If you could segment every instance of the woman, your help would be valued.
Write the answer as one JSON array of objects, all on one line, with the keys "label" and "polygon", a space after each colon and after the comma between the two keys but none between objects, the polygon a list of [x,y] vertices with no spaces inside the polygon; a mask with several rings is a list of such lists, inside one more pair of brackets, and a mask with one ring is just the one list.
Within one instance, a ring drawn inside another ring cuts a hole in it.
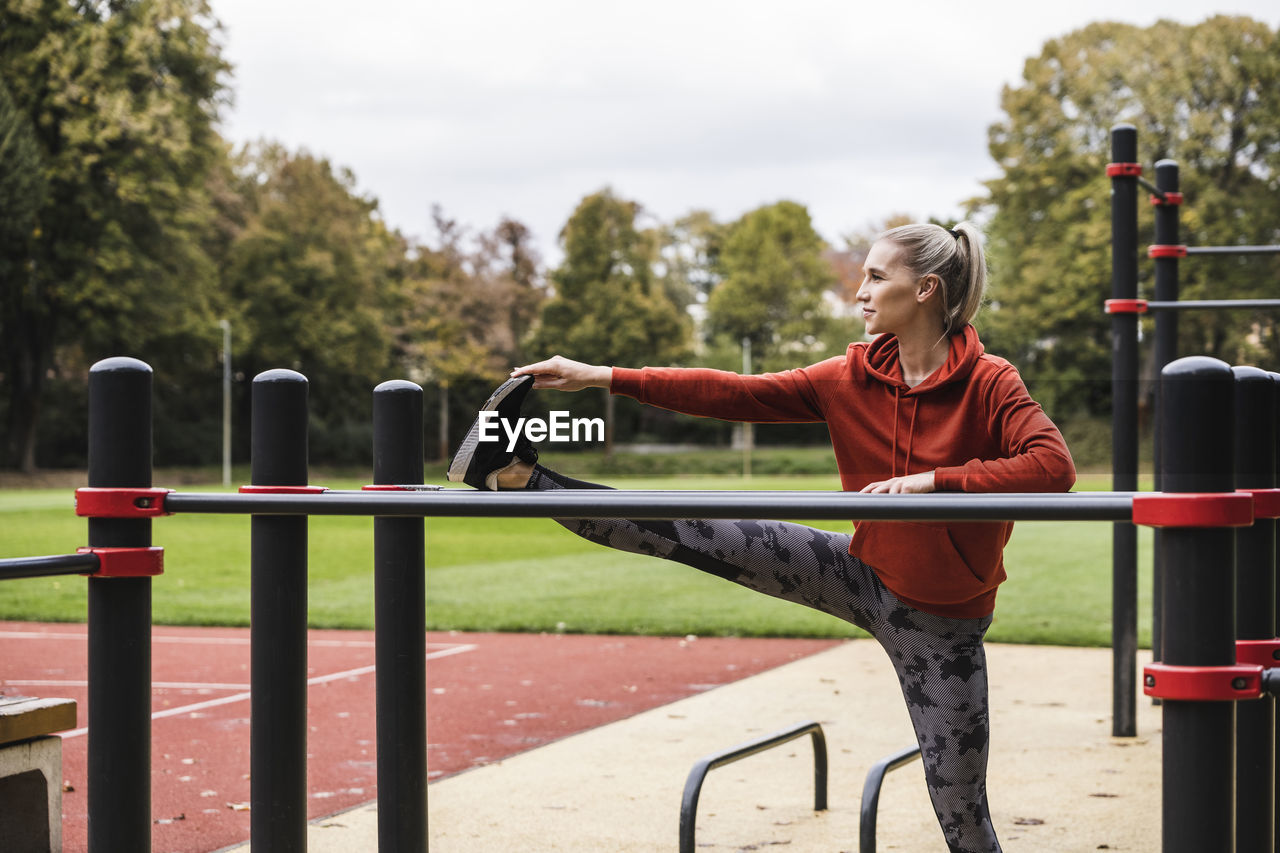
[{"label": "woman", "polygon": [[[984,352],[971,322],[981,303],[988,275],[979,231],[963,222],[951,230],[930,224],[905,225],[882,234],[868,254],[857,298],[873,341],[852,343],[843,356],[782,373],[747,376],[705,369],[647,368],[638,370],[587,365],[559,357],[518,368],[484,407],[512,421],[530,387],[572,391],[595,386],[686,414],[755,422],[824,422],[828,425],[844,490],[874,493],[1067,491],[1075,481],[1074,465],[1060,433],[1029,395],[1012,364]],[[576,533],[607,546],[674,559],[767,594],[828,612],[867,630],[885,648],[899,678],[922,753],[930,796],[950,850],[986,853],[1001,850],[989,814],[986,786],[989,720],[983,637],[991,622],[997,587],[1006,578],[1001,555],[1013,525],[1005,522],[953,523],[859,522],[851,536],[783,522],[696,520],[658,522],[588,519],[561,522]],[[505,442],[480,442],[475,425],[450,468],[450,477],[483,488],[603,488],[569,479],[537,464],[537,451],[525,440],[507,452]]]}]

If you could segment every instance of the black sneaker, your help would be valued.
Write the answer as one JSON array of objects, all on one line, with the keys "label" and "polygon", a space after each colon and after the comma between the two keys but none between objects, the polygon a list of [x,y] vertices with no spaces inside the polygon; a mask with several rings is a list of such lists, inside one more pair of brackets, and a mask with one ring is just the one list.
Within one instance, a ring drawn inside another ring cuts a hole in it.
[{"label": "black sneaker", "polygon": [[491,395],[481,408],[481,412],[496,411],[498,423],[494,423],[489,433],[496,433],[496,439],[480,440],[480,418],[473,423],[448,468],[447,479],[453,482],[463,482],[477,489],[497,491],[497,473],[513,464],[516,458],[533,465],[538,457],[537,450],[521,432],[512,451],[507,449],[510,440],[500,422],[516,423],[521,406],[534,382],[534,376],[525,375],[504,381]]}]

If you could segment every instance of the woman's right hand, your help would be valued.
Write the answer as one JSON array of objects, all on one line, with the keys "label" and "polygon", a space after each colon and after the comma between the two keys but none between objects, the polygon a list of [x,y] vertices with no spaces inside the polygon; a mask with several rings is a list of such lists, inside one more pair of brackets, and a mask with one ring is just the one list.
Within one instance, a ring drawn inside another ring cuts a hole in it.
[{"label": "woman's right hand", "polygon": [[534,389],[554,389],[564,391],[576,391],[591,387],[609,388],[611,384],[612,368],[605,366],[593,366],[557,355],[549,359],[513,369],[510,376],[531,375],[535,376]]}]

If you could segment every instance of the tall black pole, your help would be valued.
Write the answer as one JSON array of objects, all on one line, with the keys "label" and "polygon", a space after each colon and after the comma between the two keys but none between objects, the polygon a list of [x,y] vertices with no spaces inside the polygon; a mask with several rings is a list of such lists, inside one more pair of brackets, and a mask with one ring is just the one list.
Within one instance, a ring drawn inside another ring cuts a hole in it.
[{"label": "tall black pole", "polygon": [[[289,853],[306,850],[307,535],[307,516],[253,516],[251,527],[251,844],[256,849]],[[259,486],[303,486],[308,480],[308,380],[291,370],[271,370],[258,375],[252,385],[252,484]]]},{"label": "tall black pole", "polygon": [[[1180,194],[1179,166],[1175,160],[1163,159],[1155,164],[1156,188],[1165,194],[1165,199],[1155,198],[1155,243],[1159,245],[1177,245],[1180,241]],[[1179,311],[1160,311],[1155,314],[1154,361],[1156,411],[1160,408],[1161,394],[1159,378],[1164,367],[1177,358]],[[1164,539],[1162,531],[1157,529],[1153,535],[1152,609],[1152,640],[1153,660],[1161,662],[1163,633],[1162,592]],[[1179,259],[1175,256],[1163,255],[1154,259],[1155,274],[1154,297],[1156,301],[1177,302],[1179,289]],[[1154,458],[1158,460],[1163,449],[1159,417],[1154,432]],[[1162,489],[1158,462],[1155,471],[1155,490]]]},{"label": "tall black pole", "polygon": [[[1113,736],[1136,736],[1137,576],[1137,529],[1129,522],[1118,522],[1113,527]],[[1138,466],[1137,438],[1138,320],[1135,313],[1112,313],[1113,490],[1136,491]],[[1138,271],[1137,175],[1118,173],[1111,176],[1112,264],[1112,299],[1136,299]],[[1111,131],[1112,164],[1135,164],[1137,160],[1136,129],[1130,124],[1117,124]]]},{"label": "tall black pole", "polygon": [[[427,849],[426,786],[425,580],[425,547],[423,518],[376,518],[374,522],[376,653],[376,710],[379,801],[385,805],[378,810],[379,850],[383,853],[421,853]],[[418,385],[405,381],[381,383],[373,393],[374,455],[374,483],[390,485],[422,483],[424,460],[423,391]]]},{"label": "tall black pole", "polygon": [[[1274,847],[1274,698],[1268,697],[1237,705],[1236,785],[1237,843],[1240,850],[1272,851]],[[1253,367],[1235,367],[1235,484],[1237,489],[1273,489],[1276,482],[1276,387],[1269,373]],[[1243,640],[1274,640],[1276,635],[1275,520],[1259,518],[1251,527],[1236,530],[1237,567],[1236,638]],[[1270,666],[1279,664],[1276,660],[1250,661]]]},{"label": "tall black pole", "polygon": [[[1203,853],[1207,851],[1234,851],[1234,701],[1163,700],[1163,848],[1166,853]],[[1166,529],[1164,600],[1166,666],[1229,666],[1235,664],[1235,533],[1229,528],[1170,527]],[[1233,492],[1234,382],[1232,371],[1224,362],[1205,357],[1190,357],[1171,362],[1163,371],[1165,405],[1162,414],[1165,442],[1162,460],[1164,492],[1198,493]]]},{"label": "tall black pole", "polygon": [[[150,718],[151,708],[151,578],[90,578],[88,582],[88,657],[89,661],[88,726],[88,845],[91,853],[112,853],[123,850],[146,852],[151,850]],[[146,363],[130,358],[110,358],[92,365],[89,376],[89,424],[88,483],[90,487],[152,487],[152,370]],[[88,519],[89,547],[144,547],[152,545],[150,519]]]}]

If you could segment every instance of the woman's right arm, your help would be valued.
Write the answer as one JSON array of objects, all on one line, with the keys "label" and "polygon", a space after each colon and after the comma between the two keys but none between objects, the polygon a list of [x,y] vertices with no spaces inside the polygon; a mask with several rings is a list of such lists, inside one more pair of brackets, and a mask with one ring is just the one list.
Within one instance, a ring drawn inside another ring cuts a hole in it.
[{"label": "woman's right arm", "polygon": [[610,388],[612,380],[612,367],[591,365],[571,360],[557,355],[549,359],[514,369],[510,376],[533,375],[535,379],[533,389],[553,389],[569,392],[592,387]]},{"label": "woman's right arm", "polygon": [[837,357],[814,367],[780,373],[743,376],[731,372],[702,368],[645,368],[638,370],[588,365],[558,356],[519,368],[512,372],[513,376],[534,375],[534,387],[573,391],[591,387],[601,387],[648,404],[691,415],[735,421],[772,422],[813,422],[823,420],[823,406],[811,370],[818,367],[819,372],[839,371],[844,359]]}]

